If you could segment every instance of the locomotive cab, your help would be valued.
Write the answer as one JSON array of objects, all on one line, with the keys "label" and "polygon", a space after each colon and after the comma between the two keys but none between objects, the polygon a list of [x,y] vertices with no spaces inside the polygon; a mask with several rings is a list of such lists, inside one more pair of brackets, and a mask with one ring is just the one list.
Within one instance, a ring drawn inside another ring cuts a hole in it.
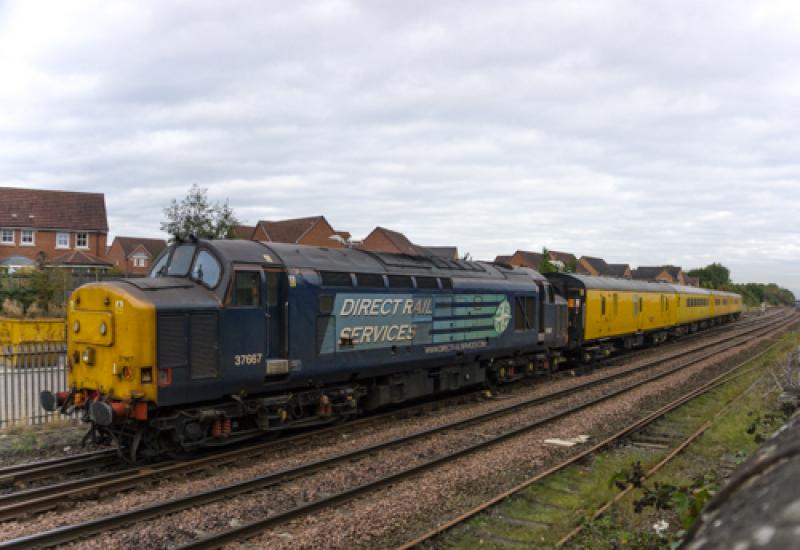
[{"label": "locomotive cab", "polygon": [[[42,392],[42,408],[82,414],[97,438],[133,448],[132,455],[141,446],[156,448],[151,454],[159,454],[170,447],[190,448],[203,442],[214,432],[231,431],[232,423],[223,419],[238,416],[235,411],[204,421],[200,417],[209,413],[201,409],[177,412],[180,405],[216,400],[232,395],[245,395],[255,381],[276,381],[287,377],[289,370],[282,313],[285,303],[286,271],[268,254],[242,254],[234,240],[221,247],[203,241],[171,245],[157,260],[147,278],[87,284],[73,292],[68,305],[67,359],[69,391],[56,393]],[[129,430],[131,424],[148,425],[155,430]],[[225,253],[233,250],[234,261]]]}]

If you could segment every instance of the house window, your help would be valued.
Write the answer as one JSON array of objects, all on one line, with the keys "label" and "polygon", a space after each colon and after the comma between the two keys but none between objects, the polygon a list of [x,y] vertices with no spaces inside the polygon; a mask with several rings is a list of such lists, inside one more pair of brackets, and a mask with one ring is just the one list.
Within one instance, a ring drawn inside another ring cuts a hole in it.
[{"label": "house window", "polygon": [[76,248],[89,248],[88,241],[88,233],[84,232],[76,233]]},{"label": "house window", "polygon": [[14,237],[14,229],[2,229],[0,240],[1,244],[15,244]]},{"label": "house window", "polygon": [[141,268],[143,268],[147,266],[147,258],[138,256],[133,258],[134,267]]},{"label": "house window", "polygon": [[35,244],[35,233],[33,230],[23,229],[21,232],[21,238],[20,242],[22,246],[23,245],[31,246]]},{"label": "house window", "polygon": [[69,233],[63,232],[58,232],[56,238],[56,248],[63,249],[69,248]]}]

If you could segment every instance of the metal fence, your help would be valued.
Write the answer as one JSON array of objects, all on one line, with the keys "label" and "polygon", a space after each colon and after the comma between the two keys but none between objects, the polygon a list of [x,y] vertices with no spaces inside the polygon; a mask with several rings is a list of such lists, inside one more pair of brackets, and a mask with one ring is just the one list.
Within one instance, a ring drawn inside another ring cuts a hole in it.
[{"label": "metal fence", "polygon": [[0,428],[19,423],[28,424],[42,424],[58,418],[60,414],[46,412],[39,406],[39,394],[42,390],[61,391],[67,390],[65,358],[66,343],[61,342],[21,344],[16,346],[0,346]]}]

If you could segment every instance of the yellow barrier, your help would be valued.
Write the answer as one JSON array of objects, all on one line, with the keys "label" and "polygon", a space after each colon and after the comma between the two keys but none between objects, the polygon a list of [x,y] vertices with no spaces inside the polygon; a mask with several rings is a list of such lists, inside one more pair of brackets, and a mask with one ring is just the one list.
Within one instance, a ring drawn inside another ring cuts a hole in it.
[{"label": "yellow barrier", "polygon": [[65,319],[59,318],[17,319],[0,317],[0,345],[15,345],[31,343],[52,342],[63,342],[65,338]]}]

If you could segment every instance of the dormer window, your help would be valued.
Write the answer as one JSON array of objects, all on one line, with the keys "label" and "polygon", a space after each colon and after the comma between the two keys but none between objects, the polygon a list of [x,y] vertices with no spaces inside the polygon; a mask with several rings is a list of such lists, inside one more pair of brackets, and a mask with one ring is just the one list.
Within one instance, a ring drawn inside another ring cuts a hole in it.
[{"label": "dormer window", "polygon": [[23,229],[21,232],[20,244],[24,246],[31,246],[35,245],[35,231],[28,229]]}]

